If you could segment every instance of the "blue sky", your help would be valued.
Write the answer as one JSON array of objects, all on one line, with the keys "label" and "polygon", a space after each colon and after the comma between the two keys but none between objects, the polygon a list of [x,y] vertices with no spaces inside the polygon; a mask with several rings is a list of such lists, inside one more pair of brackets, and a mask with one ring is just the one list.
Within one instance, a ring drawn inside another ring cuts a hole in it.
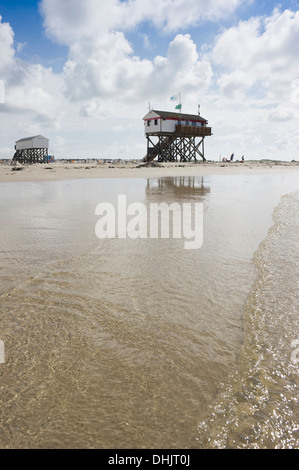
[{"label": "blue sky", "polygon": [[[68,53],[68,48],[48,38],[43,27],[43,19],[39,10],[39,5],[40,1],[32,0],[0,0],[0,13],[4,21],[9,22],[12,27],[15,34],[15,41],[20,44],[24,45],[17,55],[23,59],[32,62],[39,62],[46,66],[51,66],[57,71],[61,70]],[[222,22],[212,23],[204,23],[199,26],[193,27],[184,27],[179,31],[183,33],[190,33],[194,39],[198,44],[202,44],[212,42],[215,35],[219,33],[223,28],[232,26],[241,20],[246,20],[252,16],[265,15],[269,15],[276,6],[283,4],[284,8],[298,9],[298,1],[292,0],[282,2],[278,2],[271,0],[266,1],[257,1],[249,2],[239,8],[227,18],[224,18]],[[136,54],[151,59],[158,54],[166,54],[169,42],[174,33],[168,34],[160,28],[155,27],[148,22],[144,22],[132,31],[127,31],[127,38],[132,44]],[[144,34],[150,39],[149,45],[145,44]]]},{"label": "blue sky", "polygon": [[12,156],[14,141],[31,134],[42,134],[50,138],[50,147],[57,157],[109,157],[142,158],[146,149],[142,118],[147,113],[148,101],[154,108],[172,110],[171,95],[182,92],[183,111],[194,113],[200,103],[202,112],[213,128],[214,135],[206,143],[207,157],[216,160],[233,152],[252,158],[298,159],[299,133],[297,129],[299,93],[299,55],[297,46],[299,38],[299,1],[213,0],[156,0],[154,8],[147,0],[36,0],[0,0],[0,79],[5,88],[5,99],[0,105],[0,157]]},{"label": "blue sky", "polygon": [[21,46],[20,50],[17,54],[19,57],[32,63],[41,63],[45,66],[51,66],[56,70],[61,70],[66,59],[68,50],[67,47],[58,44],[48,39],[44,31],[42,18],[39,12],[38,3],[36,0],[0,0],[0,13],[4,22],[9,22],[13,29],[15,36],[15,41]]}]

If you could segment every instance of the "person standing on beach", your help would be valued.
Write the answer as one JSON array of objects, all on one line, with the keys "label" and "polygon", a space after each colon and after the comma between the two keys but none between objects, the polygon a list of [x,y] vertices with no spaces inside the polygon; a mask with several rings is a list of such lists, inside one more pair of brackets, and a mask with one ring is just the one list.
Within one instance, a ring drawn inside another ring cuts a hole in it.
[{"label": "person standing on beach", "polygon": [[233,161],[234,157],[234,153],[233,152],[230,158],[230,161]]}]

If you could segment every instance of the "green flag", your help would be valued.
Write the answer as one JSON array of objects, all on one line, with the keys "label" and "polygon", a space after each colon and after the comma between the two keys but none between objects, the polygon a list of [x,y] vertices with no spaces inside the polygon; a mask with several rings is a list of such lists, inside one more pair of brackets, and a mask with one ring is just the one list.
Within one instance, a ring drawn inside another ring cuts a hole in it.
[{"label": "green flag", "polygon": [[175,109],[180,109],[181,111],[182,105],[180,104],[176,106]]}]

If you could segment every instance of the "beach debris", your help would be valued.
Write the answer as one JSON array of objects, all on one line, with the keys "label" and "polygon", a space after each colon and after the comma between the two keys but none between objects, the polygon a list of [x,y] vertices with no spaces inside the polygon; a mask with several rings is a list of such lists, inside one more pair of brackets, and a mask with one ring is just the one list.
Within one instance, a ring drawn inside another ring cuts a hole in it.
[{"label": "beach debris", "polygon": [[18,162],[16,161],[12,161],[11,166],[13,167],[12,170],[13,171],[20,171],[24,169],[24,166]]},{"label": "beach debris", "polygon": [[17,161],[12,160],[11,162],[11,166],[16,167],[22,167],[22,164]]},{"label": "beach debris", "polygon": [[136,168],[140,168],[153,167],[164,168],[164,165],[159,164],[161,163],[153,162],[146,162],[148,163],[141,164],[136,166]]}]

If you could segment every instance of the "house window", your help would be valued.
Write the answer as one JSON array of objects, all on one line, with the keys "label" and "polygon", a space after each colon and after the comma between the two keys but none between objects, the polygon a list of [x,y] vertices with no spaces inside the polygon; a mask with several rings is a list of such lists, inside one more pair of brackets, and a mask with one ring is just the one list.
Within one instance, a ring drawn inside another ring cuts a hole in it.
[{"label": "house window", "polygon": [[151,124],[151,121],[148,120],[147,123],[148,128]]},{"label": "house window", "polygon": [[155,119],[154,124],[155,126],[158,125],[158,119]]}]

